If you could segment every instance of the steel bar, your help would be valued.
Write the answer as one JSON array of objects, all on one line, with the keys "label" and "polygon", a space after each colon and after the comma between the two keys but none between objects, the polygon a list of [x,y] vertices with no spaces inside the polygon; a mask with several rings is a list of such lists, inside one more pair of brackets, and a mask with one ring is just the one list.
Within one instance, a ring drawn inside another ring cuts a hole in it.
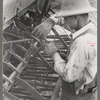
[{"label": "steel bar", "polygon": [[51,84],[51,85],[44,83],[34,80],[24,80],[30,84],[39,86],[47,88],[47,87],[52,88],[56,87],[55,86]]},{"label": "steel bar", "polygon": [[10,79],[3,74],[3,78],[4,80],[9,82],[12,83],[13,83]]},{"label": "steel bar", "polygon": [[61,79],[60,77],[57,81],[55,88],[53,92],[53,95],[52,95],[50,100],[56,100],[58,96],[61,86]]},{"label": "steel bar", "polygon": [[49,77],[38,77],[34,76],[36,77],[30,76],[20,76],[21,79],[28,80],[41,80],[48,81],[57,82],[57,80],[58,78],[51,77],[47,78]]},{"label": "steel bar", "polygon": [[10,53],[10,54],[17,58],[19,61],[26,63],[20,56],[15,53],[11,52]]},{"label": "steel bar", "polygon": [[53,91],[55,89],[51,88],[46,87],[48,88],[42,88],[44,87],[36,89],[38,91],[42,91],[40,92],[47,91]]},{"label": "steel bar", "polygon": [[29,73],[25,73],[25,75],[23,74],[20,76],[32,76],[30,77],[34,76],[33,77],[37,76],[41,78],[41,77],[45,76],[46,72],[45,74],[39,74]]},{"label": "steel bar", "polygon": [[59,39],[66,49],[68,49],[68,46],[58,33],[53,27],[52,30]]},{"label": "steel bar", "polygon": [[44,53],[41,53],[41,55],[45,58],[50,58],[50,56]]},{"label": "steel bar", "polygon": [[[38,61],[33,62],[32,64],[28,64],[27,67],[28,68],[29,67],[30,68],[37,67],[42,68],[40,67],[45,68],[47,67],[42,63],[43,62],[36,60]],[[35,59],[34,58],[34,60],[35,60]],[[35,64],[35,62],[36,62],[36,63]]]},{"label": "steel bar", "polygon": [[30,70],[24,71],[22,73],[23,75],[28,73],[29,74],[35,74],[33,75],[38,74],[55,74],[55,72],[51,71],[47,71],[41,70],[43,71],[39,70],[33,70],[33,72],[30,68]]},{"label": "steel bar", "polygon": [[41,95],[46,98],[46,100],[47,100],[48,97],[49,100],[51,96],[47,95]]},{"label": "steel bar", "polygon": [[13,93],[25,95],[29,95],[28,91],[25,91],[24,89],[24,91],[20,89],[16,88],[10,88],[12,89],[8,92]]},{"label": "steel bar", "polygon": [[[42,47],[43,46],[40,47],[33,53],[33,50],[32,49],[34,49],[34,45],[32,48],[31,46],[31,51],[30,54],[26,54],[29,56],[27,56],[23,59],[27,64],[29,60],[31,56],[32,52],[33,54],[33,55],[37,53]],[[24,68],[25,68],[26,64],[22,62],[17,66],[17,70],[20,70],[20,74]],[[10,75],[9,79],[12,81],[14,81],[14,79],[17,74],[17,72],[15,71]],[[3,84],[7,85],[5,86],[8,86],[9,82],[7,82]],[[23,66],[24,66],[24,67],[23,68]]]},{"label": "steel bar", "polygon": [[14,71],[18,72],[19,74],[19,71],[16,67],[15,69],[15,65],[14,67],[11,63],[4,61],[2,62],[7,65],[9,67]]},{"label": "steel bar", "polygon": [[27,27],[27,26],[22,23],[18,18],[17,20],[17,16],[13,21],[14,24],[16,28],[21,30],[22,31],[26,31]]},{"label": "steel bar", "polygon": [[[32,56],[28,65],[29,65],[29,67],[33,66],[36,67],[47,67],[45,65],[40,58],[35,55],[33,56]],[[40,65],[41,65],[42,66],[40,66]]]},{"label": "steel bar", "polygon": [[[17,66],[17,70],[20,71],[21,74],[22,70],[26,67],[25,66],[30,58],[31,54],[28,58],[28,60],[27,57],[23,59],[26,63],[22,62]],[[10,76],[9,79],[12,81],[14,81],[15,76],[18,74],[15,70]],[[8,86],[9,82],[7,82],[3,84],[7,85],[5,86]],[[25,60],[27,59],[27,61]],[[23,66],[24,66],[24,67],[23,68]]]},{"label": "steel bar", "polygon": [[30,70],[36,70],[47,71],[51,71],[49,70],[48,69],[48,67],[47,69],[45,65],[44,67],[36,66],[38,67],[32,66],[25,69]]},{"label": "steel bar", "polygon": [[31,33],[27,30],[26,34],[31,38],[35,40],[39,43],[41,43],[40,40],[33,35],[31,35]]},{"label": "steel bar", "polygon": [[41,21],[43,17],[46,13],[46,9],[49,2],[49,0],[45,0],[44,6],[43,7],[42,12],[40,18],[41,16],[40,21]]},{"label": "steel bar", "polygon": [[27,49],[20,45],[16,44],[16,46],[20,48],[22,50],[26,52],[29,51]]},{"label": "steel bar", "polygon": [[15,87],[13,86],[9,91],[9,92],[14,91],[22,91],[28,93],[28,91],[23,88],[19,87]]},{"label": "steel bar", "polygon": [[33,78],[37,77],[41,79],[43,78],[46,79],[44,78],[51,79],[49,78],[53,79],[57,79],[59,77],[54,77],[54,74],[52,78],[52,74],[51,76],[43,74],[36,74],[28,73],[24,75],[21,75],[21,77],[29,77],[29,78],[33,77]]},{"label": "steel bar", "polygon": [[36,63],[38,64],[34,64],[34,61],[33,64],[29,64],[28,63],[27,68],[29,67],[30,68],[38,68],[43,69],[47,69],[45,65],[43,63],[39,62]]},{"label": "steel bar", "polygon": [[3,37],[2,36],[3,40],[2,38],[3,42],[6,42],[6,39]]},{"label": "steel bar", "polygon": [[[35,51],[31,53],[33,53],[32,56],[33,56],[40,51],[43,47],[43,45],[42,45]],[[26,60],[29,59],[28,57]],[[31,57],[31,54],[30,55]]]},{"label": "steel bar", "polygon": [[31,43],[32,42],[29,49],[26,53],[24,57],[26,60],[26,61],[30,61],[29,60],[31,56],[34,51],[34,41],[32,39]]},{"label": "steel bar", "polygon": [[44,58],[38,51],[37,54],[42,60],[49,69],[54,70],[53,68]]},{"label": "steel bar", "polygon": [[19,98],[21,99],[19,100],[35,100],[33,96],[25,95],[14,93],[12,93],[13,95]]},{"label": "steel bar", "polygon": [[16,40],[12,41],[3,42],[3,45],[13,43],[17,43],[24,42],[31,41],[31,39],[24,39],[20,40]]},{"label": "steel bar", "polygon": [[23,100],[21,99],[20,99],[12,94],[5,91],[4,94],[4,95],[10,99],[11,100]]},{"label": "steel bar", "polygon": [[18,39],[22,39],[21,38],[20,36],[17,36],[8,32],[4,31],[3,32],[3,33],[13,37]]},{"label": "steel bar", "polygon": [[32,97],[34,93],[34,98],[38,100],[45,100],[35,89],[26,82],[23,80],[17,77],[16,76],[16,81],[24,88],[29,91],[29,92]]},{"label": "steel bar", "polygon": [[[17,74],[17,72],[15,71],[10,75],[9,79],[13,82],[14,82],[14,79]],[[21,71],[20,72],[25,68],[22,66],[26,65],[22,62],[18,65],[17,69]],[[5,82],[4,85],[8,86],[9,84],[9,82]]]},{"label": "steel bar", "polygon": [[[48,38],[57,39],[57,35],[49,35],[45,38]],[[66,35],[60,35],[60,37],[64,39],[68,39],[68,42],[70,40],[68,36]],[[53,27],[53,29],[54,29],[54,28]]]}]

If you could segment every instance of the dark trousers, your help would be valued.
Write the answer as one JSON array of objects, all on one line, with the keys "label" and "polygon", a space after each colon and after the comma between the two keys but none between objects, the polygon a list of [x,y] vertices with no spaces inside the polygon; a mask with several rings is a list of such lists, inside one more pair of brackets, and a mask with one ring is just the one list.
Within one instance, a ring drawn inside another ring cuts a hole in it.
[{"label": "dark trousers", "polygon": [[75,87],[74,82],[72,83],[64,82],[63,80],[62,85],[62,91],[61,100],[97,100],[97,90],[95,89],[94,91],[87,93],[80,94],[80,93],[77,95],[75,94],[74,89],[74,85]]}]

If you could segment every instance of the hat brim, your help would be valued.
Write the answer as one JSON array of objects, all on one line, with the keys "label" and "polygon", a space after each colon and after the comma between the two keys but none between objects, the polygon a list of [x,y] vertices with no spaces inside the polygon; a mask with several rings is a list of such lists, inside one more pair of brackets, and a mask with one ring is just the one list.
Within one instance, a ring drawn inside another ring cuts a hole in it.
[{"label": "hat brim", "polygon": [[95,8],[92,7],[88,8],[81,9],[77,10],[79,9],[75,10],[77,9],[73,10],[66,11],[64,10],[60,10],[60,11],[56,13],[56,17],[62,17],[76,15],[83,14],[92,12],[96,12],[98,10]]}]

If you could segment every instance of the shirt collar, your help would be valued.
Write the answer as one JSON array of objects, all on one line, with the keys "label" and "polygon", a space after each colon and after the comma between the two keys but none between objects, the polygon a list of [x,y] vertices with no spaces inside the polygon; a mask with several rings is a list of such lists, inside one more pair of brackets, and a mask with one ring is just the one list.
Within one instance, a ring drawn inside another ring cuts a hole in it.
[{"label": "shirt collar", "polygon": [[89,23],[79,30],[73,34],[73,39],[74,39],[83,33],[90,28],[91,28],[95,31],[97,31],[97,29],[95,25],[90,21]]}]

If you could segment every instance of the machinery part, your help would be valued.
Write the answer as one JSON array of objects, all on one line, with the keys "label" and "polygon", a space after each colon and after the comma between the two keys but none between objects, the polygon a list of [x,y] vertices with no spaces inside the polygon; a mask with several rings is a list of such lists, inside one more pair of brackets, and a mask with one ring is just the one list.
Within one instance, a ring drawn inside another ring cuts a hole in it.
[{"label": "machinery part", "polygon": [[57,82],[52,96],[50,100],[56,100],[58,97],[59,92],[61,87],[61,78],[59,78]]},{"label": "machinery part", "polygon": [[54,28],[51,30],[56,34],[54,35],[58,35],[57,36],[62,43],[65,47],[67,50],[68,48],[68,46],[65,42],[60,36]]},{"label": "machinery part", "polygon": [[16,81],[21,84],[22,87],[29,91],[29,93],[33,96],[34,93],[34,98],[38,100],[46,100],[40,95],[39,94],[32,86],[31,86],[26,82],[23,80],[17,77],[16,76]]},{"label": "machinery part", "polygon": [[[35,0],[28,0],[30,1],[24,0],[13,0],[7,1],[9,0],[4,0],[3,3],[4,14],[3,12],[4,20],[4,24],[8,22],[10,20],[16,15],[16,11],[19,13],[26,8],[35,2]],[[3,26],[3,28],[4,28],[4,27]]]},{"label": "machinery part", "polygon": [[[29,60],[30,57],[29,56],[31,56],[31,55],[27,56],[22,60],[22,62],[20,62],[20,64],[17,66],[17,68],[15,68],[15,66],[13,66],[12,64],[5,62],[10,68],[14,70],[14,72],[10,75],[9,79],[10,81],[14,82],[14,79],[18,73],[20,73],[23,70],[24,67],[23,66],[25,66],[25,64],[27,64],[28,61],[27,60]],[[9,82],[6,82],[3,84],[4,85],[4,87],[6,86],[7,87],[9,85]],[[26,52],[26,54],[30,51]],[[33,46],[34,44],[32,44]],[[34,49],[34,47],[32,49]],[[26,59],[28,59],[26,60]],[[31,48],[31,47],[30,48]],[[30,50],[30,49],[29,49]],[[14,56],[15,56],[15,55]]]},{"label": "machinery part", "polygon": [[[41,22],[39,18],[42,13],[42,21],[46,19],[50,14],[54,13],[53,9],[49,8],[47,12],[47,3],[48,1],[46,0],[44,8],[46,9],[42,10],[44,13],[35,12],[33,9],[33,8],[37,7],[35,6],[36,2],[32,3],[32,4],[21,11],[19,10],[21,9],[16,8],[15,14],[16,16],[12,15],[14,16],[8,22],[6,18],[5,17],[4,30],[4,37],[6,41],[6,39],[8,40],[3,43],[5,44],[4,46],[8,45],[9,43],[13,45],[12,48],[14,52],[10,51],[9,53],[16,58],[19,62],[16,66],[14,65],[13,67],[14,67],[19,71],[20,71],[19,73],[13,68],[13,70],[14,70],[10,75],[9,77],[4,77],[7,75],[3,75],[5,80],[3,85],[5,88],[6,93],[9,98],[13,100],[17,100],[17,98],[20,100],[22,99],[27,100],[35,100],[34,97],[38,98],[39,99],[41,100],[41,98],[46,100],[50,100],[54,90],[54,94],[57,94],[59,90],[59,87],[57,91],[56,89],[60,86],[58,84],[56,88],[56,83],[59,77],[59,75],[55,73],[55,72],[53,69],[53,65],[54,65],[53,61],[50,57],[50,56],[45,54],[42,49],[43,45],[42,47],[41,41],[40,41],[35,37],[31,35],[31,30],[30,32],[31,26],[32,25],[25,25],[21,19],[22,19],[24,15],[25,15],[29,12],[33,12],[37,15],[32,17],[34,19],[32,19],[34,26],[38,25]],[[66,52],[67,46],[67,45],[65,46],[66,41],[71,41],[67,39],[65,39],[65,35],[61,36],[58,36],[58,32],[56,35],[50,35],[46,38],[49,39],[53,39],[53,40],[59,49],[60,47],[60,51],[62,51]],[[13,58],[8,61],[13,65],[15,61],[16,62]],[[23,83],[27,88],[28,89],[23,88]],[[9,36],[10,37],[6,38],[5,34]],[[36,97],[35,92],[38,96],[39,97]],[[13,26],[15,30],[13,32]],[[12,68],[11,66],[10,66],[11,70]],[[17,0],[13,1],[15,2]],[[37,21],[38,19],[39,21],[39,22]],[[10,24],[11,26],[11,27],[9,26]],[[61,37],[61,41],[60,38],[60,37]],[[8,85],[8,90],[7,88]],[[14,0],[10,0],[12,1]],[[16,77],[17,75],[17,79]]]},{"label": "machinery part", "polygon": [[[19,98],[18,98],[10,93],[9,94],[6,90],[4,93],[5,96],[10,98],[12,100],[19,100]],[[8,99],[8,98],[7,97],[7,99]],[[20,100],[21,100],[21,99],[20,98]]]}]

